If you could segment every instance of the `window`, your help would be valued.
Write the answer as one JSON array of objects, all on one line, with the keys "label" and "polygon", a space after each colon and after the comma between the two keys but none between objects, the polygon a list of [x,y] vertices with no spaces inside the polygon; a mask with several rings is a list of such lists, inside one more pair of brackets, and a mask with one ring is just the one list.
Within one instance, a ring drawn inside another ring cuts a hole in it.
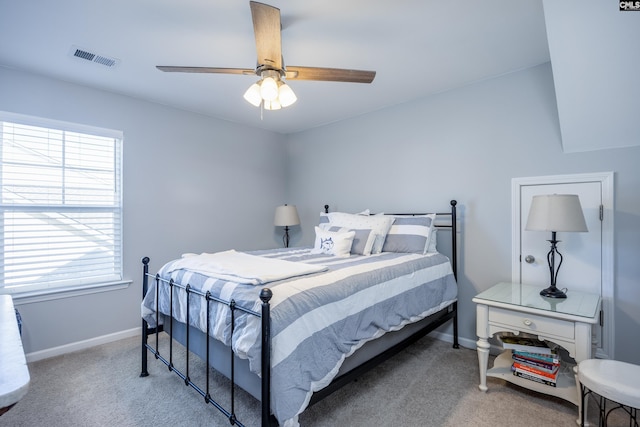
[{"label": "window", "polygon": [[42,292],[73,289],[122,280],[121,195],[121,152],[122,136],[120,132],[28,117],[0,112],[0,186],[1,190],[0,211],[0,293]]}]

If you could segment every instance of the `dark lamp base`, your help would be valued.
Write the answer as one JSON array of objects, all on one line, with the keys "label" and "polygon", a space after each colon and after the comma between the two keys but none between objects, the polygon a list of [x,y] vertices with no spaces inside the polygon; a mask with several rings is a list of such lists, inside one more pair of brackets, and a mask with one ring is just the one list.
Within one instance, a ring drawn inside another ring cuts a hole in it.
[{"label": "dark lamp base", "polygon": [[540,295],[545,297],[556,298],[565,298],[567,297],[565,293],[554,286],[551,286],[547,288],[540,291]]}]

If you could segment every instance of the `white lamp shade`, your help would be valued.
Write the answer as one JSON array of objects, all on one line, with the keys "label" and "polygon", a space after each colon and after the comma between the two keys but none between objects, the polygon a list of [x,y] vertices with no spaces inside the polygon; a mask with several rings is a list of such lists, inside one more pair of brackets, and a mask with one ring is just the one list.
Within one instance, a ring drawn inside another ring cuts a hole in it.
[{"label": "white lamp shade", "polygon": [[263,99],[267,101],[271,101],[275,100],[278,96],[278,87],[277,83],[275,79],[271,77],[267,77],[263,79],[263,80],[260,86],[260,92]]},{"label": "white lamp shade", "polygon": [[274,226],[291,226],[300,224],[300,221],[297,210],[295,205],[285,205],[276,207],[274,222]]},{"label": "white lamp shade", "polygon": [[262,101],[262,98],[260,92],[260,87],[257,83],[253,83],[247,90],[244,95],[244,99],[256,107],[258,107]]},{"label": "white lamp shade", "polygon": [[525,230],[534,231],[573,232],[586,232],[588,231],[578,195],[551,194],[549,195],[539,195],[533,196],[528,218]]},{"label": "white lamp shade", "polygon": [[282,107],[287,107],[291,105],[296,102],[297,98],[292,89],[287,85],[283,83],[279,88],[279,93],[278,98]]}]

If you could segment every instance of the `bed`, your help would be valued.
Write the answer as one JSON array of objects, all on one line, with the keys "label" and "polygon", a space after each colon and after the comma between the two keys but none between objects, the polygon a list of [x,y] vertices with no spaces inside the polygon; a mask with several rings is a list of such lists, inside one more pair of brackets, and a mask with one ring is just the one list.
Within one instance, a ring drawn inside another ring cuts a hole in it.
[{"label": "bed", "polygon": [[[149,258],[143,258],[142,347],[142,377],[147,376],[147,354],[153,354],[228,418],[232,425],[244,425],[235,415],[233,395],[235,387],[241,387],[261,402],[263,427],[271,425],[298,426],[298,415],[306,408],[448,321],[453,321],[453,346],[458,348],[457,307],[457,230],[456,201],[452,199],[450,212],[430,214],[350,214],[325,210],[320,216],[313,247],[241,252],[232,250],[209,254],[188,254],[164,264],[156,274],[149,273]],[[187,357],[186,372],[176,369],[171,355],[159,354],[158,335],[162,332],[169,334],[171,343],[176,340],[231,380],[231,406],[227,409],[209,393],[209,375],[204,386],[191,382]],[[437,230],[446,229],[451,235],[451,244],[436,246]],[[450,246],[450,256],[439,253],[438,246]]]}]

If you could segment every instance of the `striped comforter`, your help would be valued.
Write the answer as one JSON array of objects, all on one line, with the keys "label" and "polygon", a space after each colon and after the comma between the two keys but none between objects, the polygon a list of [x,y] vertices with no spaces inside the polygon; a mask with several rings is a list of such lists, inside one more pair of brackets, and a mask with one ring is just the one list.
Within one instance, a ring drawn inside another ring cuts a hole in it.
[{"label": "striped comforter", "polygon": [[[345,358],[368,341],[435,313],[457,299],[457,289],[449,259],[441,254],[416,255],[385,252],[377,255],[342,258],[310,253],[308,247],[265,251],[255,251],[250,254],[279,259],[328,266],[324,272],[272,282],[265,285],[249,285],[216,279],[182,269],[170,272],[175,261],[165,264],[159,272],[160,276],[202,290],[227,301],[233,299],[239,305],[260,313],[259,293],[264,286],[269,287],[274,293],[271,301],[272,337],[272,411],[282,426],[298,426],[298,415],[306,408],[313,393],[329,384],[337,373]],[[260,376],[260,318],[237,311],[233,337],[230,328],[230,310],[225,306],[211,303],[211,335],[231,347],[238,356],[248,359],[252,371]],[[192,296],[189,307],[191,324],[206,332],[205,300]],[[142,303],[143,317],[154,327],[155,286],[151,286]],[[185,323],[186,299],[184,292],[174,293],[174,318]],[[168,287],[160,286],[159,312],[169,314]]]}]

